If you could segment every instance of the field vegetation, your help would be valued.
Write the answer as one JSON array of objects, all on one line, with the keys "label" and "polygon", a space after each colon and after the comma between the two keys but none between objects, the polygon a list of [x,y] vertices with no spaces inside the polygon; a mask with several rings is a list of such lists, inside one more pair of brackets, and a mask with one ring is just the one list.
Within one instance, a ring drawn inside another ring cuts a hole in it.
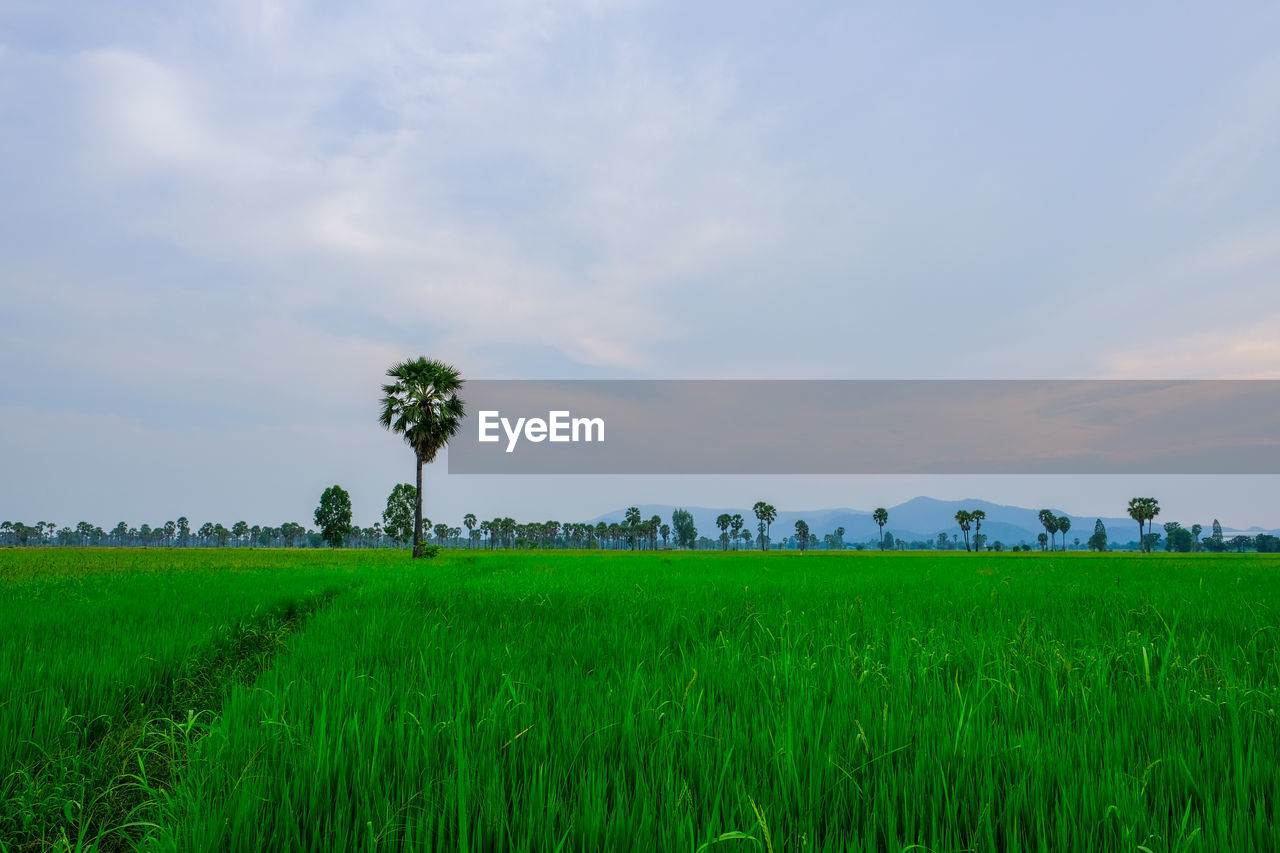
[{"label": "field vegetation", "polygon": [[3,676],[4,849],[206,849],[819,850],[1271,850],[1280,847],[1274,813],[1280,794],[1280,561],[1270,555],[1025,553],[447,551],[427,562],[394,551],[68,551],[0,551]]}]

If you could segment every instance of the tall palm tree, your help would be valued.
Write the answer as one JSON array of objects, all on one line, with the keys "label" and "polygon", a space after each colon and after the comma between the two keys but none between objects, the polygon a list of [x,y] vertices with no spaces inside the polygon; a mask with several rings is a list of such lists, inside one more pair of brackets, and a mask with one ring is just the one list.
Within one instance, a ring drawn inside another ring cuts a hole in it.
[{"label": "tall palm tree", "polygon": [[1140,532],[1139,543],[1141,551],[1145,552],[1149,550],[1144,531],[1150,532],[1152,520],[1160,513],[1159,503],[1154,497],[1132,498],[1128,506],[1128,515],[1139,523]]},{"label": "tall palm tree", "polygon": [[776,520],[777,514],[776,508],[765,502],[759,501],[753,506],[753,511],[759,521],[765,527],[761,543],[761,550],[766,550],[771,531],[771,524],[773,520]]},{"label": "tall palm tree", "polygon": [[985,520],[985,511],[979,509],[970,512],[970,518],[974,526],[974,544],[976,550],[980,550],[979,537],[982,521]]},{"label": "tall palm tree", "polygon": [[463,522],[468,531],[468,535],[469,547],[471,547],[472,541],[472,534],[477,524],[477,517],[472,513],[468,513],[464,515],[464,520]]},{"label": "tall palm tree", "polygon": [[624,518],[628,533],[631,550],[635,550],[638,531],[642,518],[639,508],[634,506],[628,508],[625,512]]},{"label": "tall palm tree", "polygon": [[880,529],[880,549],[884,550],[884,534],[883,529],[888,519],[888,514],[886,509],[882,507],[876,509],[873,513],[873,519],[878,525]]},{"label": "tall palm tree", "polygon": [[716,517],[716,526],[721,530],[721,536],[722,550],[727,550],[728,542],[728,537],[727,532],[730,526],[732,518],[729,513],[722,513]]},{"label": "tall palm tree", "polygon": [[955,513],[954,518],[963,533],[967,552],[970,551],[969,536],[970,525],[972,518],[972,514],[966,510],[959,510]]},{"label": "tall palm tree", "polygon": [[1057,530],[1063,535],[1062,543],[1063,547],[1062,550],[1066,551],[1066,537],[1072,525],[1070,518],[1065,515],[1057,517],[1056,526]]},{"label": "tall palm tree", "polygon": [[1050,550],[1052,550],[1054,545],[1053,535],[1057,532],[1058,527],[1057,522],[1057,517],[1050,509],[1041,509],[1038,514],[1038,518],[1044,528],[1050,540]]},{"label": "tall palm tree", "polygon": [[1145,551],[1144,531],[1146,518],[1145,511],[1145,499],[1135,497],[1130,500],[1127,509],[1128,515],[1139,524],[1139,540],[1140,550]]},{"label": "tall palm tree", "polygon": [[380,423],[386,428],[401,435],[415,452],[417,476],[413,557],[422,557],[423,519],[422,466],[431,462],[459,429],[464,415],[464,404],[458,393],[464,384],[456,368],[441,362],[420,357],[415,360],[402,362],[391,367],[385,375],[394,381],[382,386]]},{"label": "tall palm tree", "polygon": [[740,536],[740,532],[745,525],[745,521],[742,515],[736,513],[731,516],[730,522],[731,536],[734,543],[734,550],[738,549],[738,540]]}]

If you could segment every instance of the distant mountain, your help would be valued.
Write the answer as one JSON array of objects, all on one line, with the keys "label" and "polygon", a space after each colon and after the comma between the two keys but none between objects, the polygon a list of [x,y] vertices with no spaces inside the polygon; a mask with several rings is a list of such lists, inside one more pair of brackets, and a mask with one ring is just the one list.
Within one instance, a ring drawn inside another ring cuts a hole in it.
[{"label": "distant mountain", "polygon": [[[935,540],[939,532],[946,532],[950,538],[961,533],[954,519],[956,511],[981,509],[987,514],[981,529],[992,541],[1034,543],[1038,534],[1045,531],[1038,519],[1039,510],[994,503],[978,499],[947,501],[921,496],[888,508],[889,519],[884,531],[908,540]],[[772,527],[774,540],[778,541],[794,532],[794,521],[804,519],[813,533],[821,537],[841,526],[845,528],[844,538],[848,543],[878,540],[880,532],[869,511],[845,508],[800,511],[780,510]],[[683,507],[693,515],[699,534],[714,538],[719,534],[714,521],[721,513],[741,514],[754,533],[757,521],[749,508]],[[1137,523],[1127,517],[1101,517],[1107,529],[1109,541],[1126,542],[1137,539]],[[1067,541],[1079,538],[1082,544],[1092,535],[1097,516],[1070,515],[1054,507],[1047,507],[1057,515],[1067,515],[1072,522]],[[639,508],[644,519],[657,515],[669,523],[675,505],[644,505]],[[626,511],[622,508],[592,519],[592,523],[622,521]],[[1239,532],[1224,526],[1226,535],[1272,532],[1259,527]],[[1209,519],[1200,521],[1207,537],[1211,523]],[[1154,530],[1161,532],[1158,518]],[[1193,522],[1184,520],[1184,526]]]}]

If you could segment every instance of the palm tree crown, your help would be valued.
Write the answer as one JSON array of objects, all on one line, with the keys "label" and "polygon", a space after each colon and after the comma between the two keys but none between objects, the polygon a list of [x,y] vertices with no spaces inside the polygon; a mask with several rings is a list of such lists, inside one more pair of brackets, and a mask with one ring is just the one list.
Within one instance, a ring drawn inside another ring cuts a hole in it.
[{"label": "palm tree crown", "polygon": [[382,386],[380,423],[386,428],[403,436],[424,464],[431,462],[452,436],[459,430],[464,413],[464,404],[458,394],[464,383],[455,367],[421,357],[415,360],[402,362],[389,369],[386,375],[396,381]]}]

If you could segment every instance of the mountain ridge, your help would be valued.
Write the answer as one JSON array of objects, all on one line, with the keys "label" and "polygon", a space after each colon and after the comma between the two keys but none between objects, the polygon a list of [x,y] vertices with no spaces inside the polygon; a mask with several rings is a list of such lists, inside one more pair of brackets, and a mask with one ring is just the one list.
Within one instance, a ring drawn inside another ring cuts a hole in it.
[{"label": "mountain ridge", "polygon": [[[1007,544],[1033,543],[1044,530],[1038,519],[1039,510],[973,498],[949,501],[925,496],[918,496],[887,508],[889,516],[884,532],[909,541],[936,540],[937,534],[945,532],[949,539],[963,535],[954,519],[955,511],[982,509],[986,514],[981,530],[990,542],[1001,541]],[[780,510],[772,526],[772,537],[775,542],[793,533],[795,520],[805,520],[813,534],[822,537],[840,527],[845,527],[844,541],[856,543],[879,539],[880,530],[872,518],[872,511],[841,507],[806,510]],[[1079,539],[1083,545],[1093,533],[1096,519],[1101,518],[1111,542],[1124,543],[1138,540],[1136,522],[1128,517],[1071,514],[1053,507],[1048,507],[1055,515],[1068,517],[1072,522],[1066,540]],[[719,532],[714,519],[722,513],[743,515],[748,530],[756,531],[757,520],[749,508],[684,506],[693,516],[700,535],[716,538]],[[656,515],[669,522],[676,505],[664,504],[638,505],[644,519]],[[1225,535],[1279,534],[1280,530],[1254,526],[1246,530],[1223,525]],[[591,523],[624,521],[625,507],[592,518]],[[1185,528],[1199,522],[1204,528],[1203,536],[1208,536],[1213,519],[1182,521]],[[1153,529],[1161,534],[1161,520],[1157,519]]]}]

